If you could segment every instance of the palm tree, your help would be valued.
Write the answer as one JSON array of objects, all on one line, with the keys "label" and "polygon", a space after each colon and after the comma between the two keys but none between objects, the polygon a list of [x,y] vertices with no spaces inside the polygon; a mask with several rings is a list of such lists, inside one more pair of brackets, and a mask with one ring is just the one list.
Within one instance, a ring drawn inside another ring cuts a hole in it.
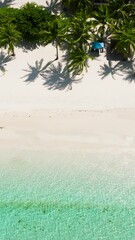
[{"label": "palm tree", "polygon": [[89,47],[90,41],[92,41],[94,36],[93,33],[93,28],[92,21],[86,16],[88,15],[84,15],[82,11],[81,13],[78,13],[78,14],[71,18],[69,27],[68,32],[66,36],[67,41],[69,45],[69,48],[72,48],[72,46],[76,46],[82,48],[84,48],[84,46],[86,51],[86,47]]},{"label": "palm tree", "polygon": [[44,30],[40,31],[39,36],[40,34],[40,41],[43,45],[47,45],[47,44],[51,43],[55,44],[56,48],[56,59],[54,60],[58,60],[59,56],[58,53],[58,48],[59,46],[62,47],[62,45],[65,40],[65,34],[67,30],[68,26],[67,22],[69,21],[65,19],[64,19],[60,16],[58,17],[54,16],[54,19],[48,23],[48,30]]},{"label": "palm tree", "polygon": [[94,11],[91,15],[91,16],[93,20],[93,24],[95,27],[95,36],[99,39],[95,39],[98,40],[106,41],[107,38],[110,33],[110,28],[114,21],[113,22],[112,14],[109,12],[108,5],[99,5],[96,11]]},{"label": "palm tree", "polygon": [[79,47],[75,47],[73,48],[69,51],[68,51],[66,56],[67,64],[67,69],[70,71],[73,76],[75,75],[79,75],[83,72],[84,68],[85,68],[87,72],[88,64],[88,60],[90,57],[88,53],[87,53],[85,49]]},{"label": "palm tree", "polygon": [[67,45],[67,56],[66,54],[67,66],[68,70],[73,74],[71,75],[77,75],[82,73],[84,68],[87,70],[88,64],[88,59],[91,58],[92,58],[89,53],[89,50],[90,42],[93,41],[94,36],[93,33],[93,27],[91,19],[86,16],[88,15],[82,12],[80,12],[73,17],[70,20],[68,31],[65,37],[66,37]]},{"label": "palm tree", "polygon": [[117,29],[114,29],[113,33],[112,34],[112,38],[113,38],[118,41],[117,42],[115,47],[116,51],[124,54],[125,58],[129,57],[132,53],[134,51],[135,53],[135,25],[134,21],[130,21],[125,19],[124,21],[119,21],[119,25]]},{"label": "palm tree", "polygon": [[125,0],[111,0],[109,4],[109,10],[110,14],[114,15],[113,16],[113,19],[117,20],[120,19],[121,19],[121,20],[126,18],[127,17],[127,13],[128,7],[130,5],[125,4]]},{"label": "palm tree", "polygon": [[3,27],[0,27],[0,47],[4,47],[7,48],[8,46],[8,54],[12,53],[10,54],[15,57],[14,46],[20,42],[22,38],[20,32],[16,30],[15,26],[12,24],[8,24]]},{"label": "palm tree", "polygon": [[73,14],[77,13],[78,12],[83,11],[85,13],[91,12],[92,8],[92,2],[94,1],[90,0],[62,0],[62,4]]},{"label": "palm tree", "polygon": [[126,7],[127,18],[133,21],[135,21],[134,18],[135,20],[135,4],[128,4]]}]

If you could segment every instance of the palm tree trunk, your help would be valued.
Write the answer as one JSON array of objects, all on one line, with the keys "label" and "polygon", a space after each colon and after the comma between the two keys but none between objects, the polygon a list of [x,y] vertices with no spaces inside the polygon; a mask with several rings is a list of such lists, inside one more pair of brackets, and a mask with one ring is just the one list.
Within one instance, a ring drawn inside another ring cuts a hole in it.
[{"label": "palm tree trunk", "polygon": [[14,46],[12,42],[9,43],[8,54],[12,53],[11,54],[11,56],[15,56]]},{"label": "palm tree trunk", "polygon": [[58,60],[59,56],[58,51],[58,40],[56,38],[56,59],[54,60]]},{"label": "palm tree trunk", "polygon": [[129,57],[132,59],[134,59],[135,54],[134,51],[133,47],[130,45],[129,50]]}]

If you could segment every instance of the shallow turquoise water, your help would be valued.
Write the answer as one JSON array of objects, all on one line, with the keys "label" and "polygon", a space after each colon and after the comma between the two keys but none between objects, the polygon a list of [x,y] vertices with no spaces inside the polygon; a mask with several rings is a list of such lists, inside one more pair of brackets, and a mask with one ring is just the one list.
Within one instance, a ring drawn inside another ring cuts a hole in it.
[{"label": "shallow turquoise water", "polygon": [[110,240],[135,240],[135,166],[134,162],[135,156],[130,154],[88,153],[53,152],[53,153],[22,151],[14,152],[10,151],[5,153],[1,151],[0,178],[0,240],[45,240],[97,240],[101,239]]}]

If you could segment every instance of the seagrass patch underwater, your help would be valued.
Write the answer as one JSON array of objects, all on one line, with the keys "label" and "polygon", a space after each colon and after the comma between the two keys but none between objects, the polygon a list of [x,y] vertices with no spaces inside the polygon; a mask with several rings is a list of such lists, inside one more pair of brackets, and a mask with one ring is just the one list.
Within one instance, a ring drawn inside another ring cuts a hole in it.
[{"label": "seagrass patch underwater", "polygon": [[135,239],[135,176],[134,154],[110,153],[52,152],[9,151],[5,153],[1,151],[0,176],[0,240],[38,240],[64,240],[68,240],[72,239],[79,240],[96,240],[101,239],[112,240],[119,239],[131,240]]}]

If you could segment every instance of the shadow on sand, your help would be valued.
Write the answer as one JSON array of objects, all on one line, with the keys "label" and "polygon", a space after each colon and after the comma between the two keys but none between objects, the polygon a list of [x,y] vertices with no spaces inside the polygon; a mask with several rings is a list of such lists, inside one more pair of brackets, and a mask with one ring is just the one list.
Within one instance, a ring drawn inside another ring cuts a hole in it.
[{"label": "shadow on sand", "polygon": [[110,45],[112,44],[107,44],[106,49],[106,57],[108,61],[121,61],[125,60],[124,57],[125,56],[121,53],[117,53],[113,46]]},{"label": "shadow on sand", "polygon": [[59,61],[57,67],[52,64],[51,65],[49,69],[50,70],[47,70],[42,74],[41,75],[45,81],[43,85],[49,89],[50,90],[72,90],[72,84],[75,83],[81,83],[79,82],[83,79],[82,78],[78,79],[77,80],[75,76],[70,76],[70,74],[66,67],[64,68],[62,68],[62,65]]},{"label": "shadow on sand", "polygon": [[[66,67],[63,70],[62,65],[59,61],[57,66],[54,66],[53,62],[55,61],[55,60],[48,62],[44,67],[43,64],[43,63],[44,60],[42,58],[39,62],[37,59],[34,66],[28,64],[28,68],[30,69],[23,69],[27,74],[20,78],[24,78],[25,80],[23,81],[28,83],[28,84],[35,81],[39,76],[40,75],[44,81],[43,85],[49,89],[50,90],[62,90],[66,89],[68,90],[72,90],[72,84],[74,83],[78,83],[80,82],[82,78],[78,79],[77,80],[75,76],[70,76],[70,74]],[[49,68],[49,69],[46,68],[50,67]]]},{"label": "shadow on sand", "polygon": [[30,43],[24,40],[25,41],[22,41],[19,45],[19,46],[23,51],[24,52],[28,53],[26,52],[31,51],[32,51],[38,48],[39,46],[40,48],[40,45],[36,43]]},{"label": "shadow on sand", "polygon": [[116,74],[120,76],[124,75],[123,74],[119,72],[120,62],[116,63],[116,65],[114,66],[112,66],[112,60],[111,62],[109,59],[108,64],[103,63],[105,64],[102,66],[101,64],[100,69],[100,71],[98,71],[100,76],[101,76],[101,78],[102,80],[108,76],[111,75],[113,79],[115,79],[114,75],[116,75]]},{"label": "shadow on sand", "polygon": [[47,5],[45,8],[47,11],[56,15],[57,14],[61,11],[61,5],[60,0],[52,0],[50,1],[46,1],[46,5]]},{"label": "shadow on sand", "polygon": [[133,70],[133,66],[132,68],[133,62],[134,61],[120,61],[116,63],[116,64],[112,66],[112,61],[110,60],[109,59],[108,64],[105,64],[102,66],[100,66],[99,76],[100,75],[102,80],[109,75],[111,75],[113,79],[117,79],[115,77],[115,75],[123,76],[123,80],[129,81],[130,82],[134,81],[135,83],[135,72]]},{"label": "shadow on sand", "polygon": [[22,77],[20,78],[25,78],[25,80],[24,81],[28,83],[34,82],[38,77],[40,75],[45,71],[50,64],[53,64],[51,63],[55,60],[48,62],[44,67],[43,64],[44,59],[39,60],[41,61],[36,60],[35,63],[35,65],[33,66],[28,63],[28,68],[30,69],[24,69],[22,70],[28,73]]},{"label": "shadow on sand", "polygon": [[14,0],[6,0],[2,1],[0,0],[0,8],[7,7],[11,7],[9,6],[14,5],[14,2],[13,4]]},{"label": "shadow on sand", "polygon": [[134,60],[131,61],[121,62],[120,68],[121,72],[125,73],[124,74],[124,78],[123,79],[131,83],[131,82],[135,82],[135,72],[133,68],[133,66]]},{"label": "shadow on sand", "polygon": [[112,50],[110,45],[107,45],[106,50],[106,59],[108,60],[108,64],[104,63],[103,67],[101,64],[99,74],[100,75],[102,80],[108,76],[111,75],[113,79],[116,79],[117,77],[117,75],[122,76],[123,80],[126,80],[130,82],[135,81],[135,73],[133,69],[133,62],[134,60],[127,61],[124,57],[123,54],[117,53],[113,48]]},{"label": "shadow on sand", "polygon": [[0,71],[2,74],[3,75],[0,74],[0,76],[3,76],[6,71],[6,67],[7,63],[11,61],[12,59],[13,61],[13,57],[8,55],[3,52],[1,52],[0,55]]}]

